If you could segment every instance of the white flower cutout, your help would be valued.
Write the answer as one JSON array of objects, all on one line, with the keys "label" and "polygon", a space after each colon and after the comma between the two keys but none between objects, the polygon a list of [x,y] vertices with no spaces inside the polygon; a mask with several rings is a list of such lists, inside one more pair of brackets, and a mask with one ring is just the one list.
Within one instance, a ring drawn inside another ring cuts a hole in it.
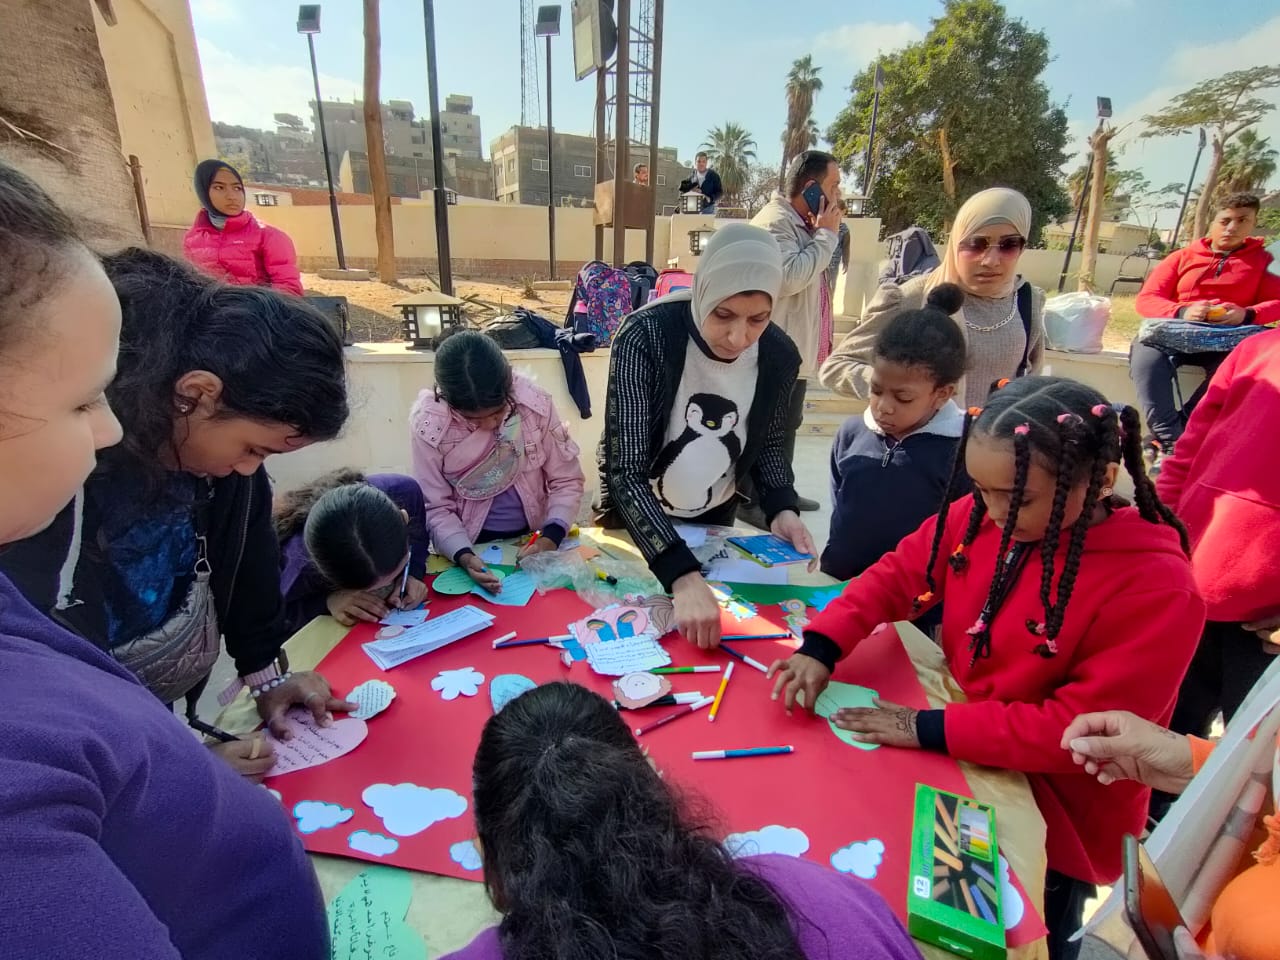
[{"label": "white flower cutout", "polygon": [[461,695],[470,696],[475,696],[485,681],[485,676],[473,667],[466,667],[452,670],[445,670],[438,674],[431,682],[431,687],[440,693],[443,700],[452,701]]}]

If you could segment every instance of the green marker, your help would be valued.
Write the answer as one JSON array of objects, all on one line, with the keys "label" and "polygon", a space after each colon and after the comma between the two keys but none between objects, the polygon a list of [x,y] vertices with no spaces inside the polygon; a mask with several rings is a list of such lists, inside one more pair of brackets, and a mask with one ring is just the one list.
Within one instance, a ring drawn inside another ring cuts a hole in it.
[{"label": "green marker", "polygon": [[701,665],[697,666],[666,667],[654,668],[648,671],[653,674],[670,674],[701,673],[720,672],[721,668],[719,665]]}]

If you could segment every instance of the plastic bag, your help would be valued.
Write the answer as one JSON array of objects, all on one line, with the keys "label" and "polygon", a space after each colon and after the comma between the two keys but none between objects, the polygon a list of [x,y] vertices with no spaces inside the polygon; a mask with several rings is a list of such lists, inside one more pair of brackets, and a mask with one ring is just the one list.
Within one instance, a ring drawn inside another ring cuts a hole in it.
[{"label": "plastic bag", "polygon": [[1044,322],[1047,345],[1050,349],[1075,353],[1094,354],[1102,352],[1102,338],[1111,314],[1111,302],[1109,298],[1096,296],[1085,292],[1076,292],[1052,297],[1046,301],[1044,311]]}]

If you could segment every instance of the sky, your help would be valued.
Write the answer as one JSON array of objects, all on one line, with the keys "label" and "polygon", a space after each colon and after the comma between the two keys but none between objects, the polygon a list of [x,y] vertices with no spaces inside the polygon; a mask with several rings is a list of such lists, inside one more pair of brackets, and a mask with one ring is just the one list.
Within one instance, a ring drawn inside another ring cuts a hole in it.
[{"label": "sky", "polygon": [[[924,36],[942,4],[936,0],[841,0],[805,5],[778,4],[777,0],[666,0],[659,140],[687,160],[703,144],[708,128],[733,120],[754,134],[759,160],[777,163],[785,117],[784,82],[792,60],[811,52],[825,85],[816,98],[815,118],[823,131],[849,99],[848,86],[856,72],[878,56]],[[1225,7],[1197,0],[1005,0],[1008,12],[1047,34],[1053,59],[1044,76],[1054,101],[1065,105],[1070,122],[1068,150],[1082,163],[1099,95],[1112,97],[1116,125],[1125,128],[1113,143],[1120,167],[1140,169],[1155,187],[1187,180],[1196,151],[1195,135],[1142,140],[1140,116],[1159,110],[1172,97],[1209,76],[1280,59],[1280,0],[1248,0]],[[313,90],[305,39],[295,31],[297,5],[289,0],[190,0],[211,116],[215,120],[269,129],[275,111],[307,116]],[[441,106],[447,93],[472,95],[486,145],[521,118],[519,0],[437,0],[435,7]],[[422,4],[416,0],[382,0],[382,99],[409,99],[422,116],[428,113]],[[362,5],[356,0],[330,0],[322,5],[322,33],[315,38],[323,98],[350,100],[361,96],[363,69]],[[552,40],[553,118],[557,130],[590,135],[594,125],[594,79],[574,81],[568,0],[563,0],[562,35]],[[1258,128],[1280,148],[1280,111],[1275,111]],[[539,83],[545,85],[544,41],[538,41]],[[797,11],[793,21],[777,23],[779,8]],[[1161,214],[1159,224],[1171,227],[1176,211]],[[1269,100],[1280,105],[1280,91],[1270,91]]]}]

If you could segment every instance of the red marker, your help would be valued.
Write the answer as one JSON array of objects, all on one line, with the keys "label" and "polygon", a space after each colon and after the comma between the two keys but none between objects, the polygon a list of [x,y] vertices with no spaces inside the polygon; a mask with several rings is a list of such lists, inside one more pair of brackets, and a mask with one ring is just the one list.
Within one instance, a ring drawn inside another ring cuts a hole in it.
[{"label": "red marker", "polygon": [[716,699],[709,696],[656,720],[651,723],[634,730],[635,735],[639,736],[649,732],[671,721],[708,706]]}]

